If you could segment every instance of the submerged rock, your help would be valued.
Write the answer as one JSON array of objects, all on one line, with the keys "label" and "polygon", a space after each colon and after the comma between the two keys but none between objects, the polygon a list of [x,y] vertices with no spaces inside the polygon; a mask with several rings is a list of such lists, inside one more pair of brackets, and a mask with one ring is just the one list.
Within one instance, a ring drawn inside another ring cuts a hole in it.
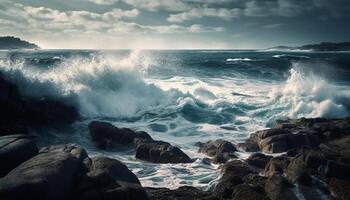
[{"label": "submerged rock", "polygon": [[137,139],[135,142],[135,152],[136,150],[135,158],[155,163],[188,163],[192,162],[192,161],[188,155],[187,155],[181,150],[177,147],[173,146],[169,143],[162,141],[158,141],[141,139]]},{"label": "submerged rock", "polygon": [[11,171],[4,177],[0,179],[0,199],[4,200],[29,199],[48,199],[52,200],[59,199],[66,199],[69,195],[73,188],[75,178],[80,172],[81,174],[82,160],[87,157],[86,151],[73,145],[59,145],[42,149],[38,155],[26,161]]},{"label": "submerged rock", "polygon": [[19,165],[23,162],[34,156],[38,154],[38,149],[36,145],[33,141],[33,136],[17,134],[18,135],[12,135],[4,136],[0,137],[0,162],[1,160],[0,169],[0,177],[4,176],[5,175],[10,171]]},{"label": "submerged rock", "polygon": [[212,159],[214,163],[224,163],[229,160],[235,158],[237,158],[237,156],[233,153],[237,151],[237,150],[233,144],[227,141],[221,140],[214,140],[216,141],[211,140],[205,143],[198,143],[199,147],[200,147],[198,152],[208,154],[206,155],[210,156],[214,158]]},{"label": "submerged rock", "polygon": [[114,147],[118,145],[132,144],[134,140],[134,139],[139,138],[152,140],[151,136],[148,133],[144,132],[136,132],[130,129],[126,128],[119,128],[114,126],[110,123],[107,122],[93,121],[89,124],[89,132],[91,136],[93,141],[99,149],[106,149]]},{"label": "submerged rock", "polygon": [[149,196],[150,200],[186,200],[190,199],[195,200],[219,200],[219,198],[215,197],[211,192],[205,191],[189,186],[183,186],[179,188],[174,190],[171,190],[167,188],[146,188],[147,192]]}]

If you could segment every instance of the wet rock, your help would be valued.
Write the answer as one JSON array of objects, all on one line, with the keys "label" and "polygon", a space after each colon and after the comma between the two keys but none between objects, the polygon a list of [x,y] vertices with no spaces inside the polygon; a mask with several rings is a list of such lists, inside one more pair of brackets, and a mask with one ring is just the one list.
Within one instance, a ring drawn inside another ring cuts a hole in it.
[{"label": "wet rock", "polygon": [[336,197],[336,199],[342,200],[346,200],[350,199],[350,183],[347,181],[340,180],[333,178],[332,178],[329,183],[328,185],[331,192],[332,196]]},{"label": "wet rock", "polygon": [[237,151],[237,150],[233,144],[227,141],[221,140],[214,140],[216,141],[211,140],[205,143],[200,143],[199,146],[200,146],[199,151],[200,153],[204,153],[208,155],[209,156],[213,157],[213,162],[216,163],[224,163],[229,160],[235,158],[237,158],[237,156],[233,153]]},{"label": "wet rock", "polygon": [[0,119],[0,135],[23,134],[28,133],[31,129],[40,127],[44,125],[48,125],[70,123],[79,118],[78,111],[72,106],[66,105],[58,101],[46,98],[30,98],[20,95],[16,86],[8,81],[4,79],[2,74],[0,74],[0,108],[1,112]]},{"label": "wet rock", "polygon": [[250,186],[250,185],[245,184],[241,184],[236,186],[233,192],[233,200],[269,200],[269,199],[266,195],[264,190],[259,188]]},{"label": "wet rock", "polygon": [[244,184],[250,185],[251,186],[255,188],[261,188],[259,189],[264,190],[265,186],[265,185],[267,178],[263,176],[261,176],[258,174],[247,174],[249,175],[245,175],[242,180],[243,180]]},{"label": "wet rock", "polygon": [[190,199],[197,200],[218,200],[218,198],[214,196],[211,192],[203,191],[199,189],[193,187],[187,186],[183,186],[179,188],[174,190],[171,190],[167,188],[146,188],[147,192],[149,196],[150,200],[186,200]]},{"label": "wet rock", "polygon": [[350,164],[350,135],[338,139],[332,140],[328,142],[323,143],[320,145],[320,149],[324,155],[325,154],[329,159],[333,159],[337,161],[346,163]]},{"label": "wet rock", "polygon": [[268,156],[264,154],[260,153],[254,153],[250,155],[246,161],[248,164],[256,167],[264,169],[266,165],[270,160],[272,157],[273,156]]},{"label": "wet rock", "polygon": [[33,136],[17,134],[18,135],[12,135],[4,136],[0,137],[0,159],[1,163],[0,168],[0,177],[4,176],[5,175],[23,162],[34,156],[38,154],[38,149],[36,145],[33,141]]},{"label": "wet rock", "polygon": [[[255,132],[257,133],[252,133],[248,139],[246,140],[244,144],[240,144],[239,146],[240,148],[249,152],[253,152],[258,151],[261,149],[261,145],[260,144],[262,140],[269,137],[287,134],[291,133],[290,132],[289,130],[274,128],[272,129],[268,129],[260,131]],[[277,149],[277,145],[273,145],[275,146],[273,147]]]},{"label": "wet rock", "polygon": [[248,139],[249,140],[247,140],[243,143],[239,143],[235,146],[239,149],[243,151],[250,152],[255,152],[260,151],[260,149],[257,143]]},{"label": "wet rock", "polygon": [[86,151],[73,145],[58,145],[43,149],[39,154],[26,161],[11,171],[4,177],[0,179],[0,199],[4,200],[21,199],[50,199],[54,200],[67,198],[73,187],[74,179],[81,170],[82,160],[87,156]]},{"label": "wet rock", "polygon": [[151,136],[149,135],[145,132],[136,132],[130,129],[126,128],[119,128],[114,126],[110,123],[97,121],[94,121],[89,124],[89,132],[91,136],[93,141],[97,147],[101,149],[105,149],[112,148],[118,145],[121,145],[132,144],[135,138],[140,138],[152,140]]},{"label": "wet rock", "polygon": [[23,110],[21,111],[20,118],[27,120],[30,124],[30,126],[40,126],[46,124],[46,125],[59,124],[64,124],[71,123],[79,118],[79,114],[75,107],[68,105],[66,105],[58,101],[45,98],[37,99],[22,99]]},{"label": "wet rock", "polygon": [[219,181],[214,190],[214,191],[219,198],[232,198],[232,196],[235,186],[243,183],[243,179],[246,175],[251,174],[257,174],[257,171],[253,168],[244,162],[237,160],[233,160],[225,163],[222,170],[222,176]]},{"label": "wet rock", "polygon": [[286,175],[288,179],[289,180],[294,183],[297,183],[307,185],[311,184],[311,178],[307,170],[307,168],[305,162],[305,158],[304,154],[299,154],[299,155],[292,159],[291,160],[286,170]]},{"label": "wet rock", "polygon": [[278,157],[275,157],[270,160],[267,164],[264,171],[265,176],[270,177],[274,175],[275,174],[283,174],[288,166],[290,161],[289,158],[282,156]]},{"label": "wet rock", "polygon": [[297,133],[293,134],[291,133],[289,134],[284,134],[276,135],[265,138],[260,141],[259,146],[262,151],[268,153],[278,153],[285,152],[292,149],[305,148],[305,147],[309,148],[316,147],[319,145],[319,140],[317,136],[305,133]]},{"label": "wet rock", "polygon": [[135,158],[155,163],[188,163],[192,162],[188,155],[187,155],[181,150],[177,147],[173,146],[167,142],[150,140],[142,139],[139,139],[135,140],[135,149],[136,153]]},{"label": "wet rock", "polygon": [[267,179],[265,186],[265,191],[268,197],[272,200],[282,200],[280,199],[289,200],[296,200],[298,199],[292,190],[293,185],[292,185],[285,179],[284,179],[282,175],[278,174],[275,174],[273,175]]},{"label": "wet rock", "polygon": [[95,157],[93,158],[86,158],[84,162],[87,169],[87,173],[80,177],[72,193],[72,199],[90,200],[99,199],[121,199],[128,200],[149,199],[144,189],[141,185],[138,179],[124,164],[117,160],[109,158],[103,157]]},{"label": "wet rock", "polygon": [[338,179],[350,181],[350,165],[342,163],[332,161],[328,161],[325,170],[325,175],[328,177],[336,178]]}]

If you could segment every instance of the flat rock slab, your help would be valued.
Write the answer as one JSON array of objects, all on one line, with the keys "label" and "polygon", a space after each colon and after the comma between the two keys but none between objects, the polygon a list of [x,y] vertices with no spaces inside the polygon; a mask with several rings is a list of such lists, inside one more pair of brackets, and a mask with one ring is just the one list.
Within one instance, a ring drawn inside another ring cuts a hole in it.
[{"label": "flat rock slab", "polygon": [[0,199],[4,200],[29,199],[34,199],[38,200],[45,199],[55,200],[60,199],[65,199],[71,191],[74,183],[74,179],[81,171],[82,165],[82,161],[87,155],[84,149],[71,145],[60,145],[42,149],[38,155],[26,161],[11,171],[4,177],[0,179]]},{"label": "flat rock slab", "polygon": [[34,156],[38,154],[38,149],[34,142],[33,141],[33,136],[17,134],[16,135],[12,135],[4,136],[0,137],[0,159],[1,163],[0,168],[0,177],[4,176],[5,175],[23,162]]}]

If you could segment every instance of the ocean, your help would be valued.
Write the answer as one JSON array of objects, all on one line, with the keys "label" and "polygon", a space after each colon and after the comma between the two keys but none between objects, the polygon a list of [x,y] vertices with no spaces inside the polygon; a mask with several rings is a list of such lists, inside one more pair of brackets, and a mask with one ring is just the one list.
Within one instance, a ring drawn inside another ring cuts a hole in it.
[{"label": "ocean", "polygon": [[[67,104],[76,106],[83,118],[69,126],[46,127],[36,133],[41,135],[39,144],[43,145],[72,142],[81,145],[92,155],[102,155],[116,158],[124,162],[138,177],[144,186],[176,188],[183,185],[189,185],[207,189],[213,186],[219,175],[218,165],[209,164],[203,160],[206,156],[198,153],[197,142],[205,142],[212,139],[222,139],[236,143],[244,141],[252,132],[273,126],[274,120],[283,118],[318,117],[338,118],[350,115],[350,52],[265,51],[261,50],[17,50],[12,51],[0,51],[0,70],[8,79],[17,84],[22,95],[29,96],[54,98]],[[122,147],[107,151],[98,150],[91,142],[87,126],[91,120],[108,121],[119,127],[125,127],[148,132],[154,139],[166,141],[179,147],[192,158],[196,159],[194,163],[180,164],[154,164],[136,160],[132,148]],[[241,159],[249,155],[245,153],[237,153]]]}]

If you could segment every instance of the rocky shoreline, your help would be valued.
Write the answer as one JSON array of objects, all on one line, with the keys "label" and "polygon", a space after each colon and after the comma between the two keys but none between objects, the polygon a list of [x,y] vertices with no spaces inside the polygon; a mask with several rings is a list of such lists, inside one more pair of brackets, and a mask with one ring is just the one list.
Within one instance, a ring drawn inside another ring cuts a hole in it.
[{"label": "rocky shoreline", "polygon": [[[304,199],[308,200],[329,199],[350,199],[350,118],[336,119],[315,118],[309,119],[304,118],[287,120],[277,120],[273,128],[254,132],[244,143],[234,144],[222,140],[208,141],[204,143],[198,143],[198,151],[208,156],[207,163],[220,164],[221,175],[212,191],[205,191],[189,186],[181,187],[175,190],[164,188],[143,188],[137,177],[120,161],[105,157],[90,157],[83,148],[75,144],[64,144],[49,146],[39,149],[35,142],[35,136],[31,135],[31,131],[42,125],[69,123],[79,119],[79,115],[74,107],[47,99],[29,99],[19,95],[16,86],[0,78],[0,106],[3,112],[0,121],[0,200],[21,199],[140,199],[170,200],[175,199],[228,199],[243,200],[268,199],[272,200],[287,199]],[[154,140],[148,133],[134,131],[130,129],[116,127],[109,123],[98,121],[94,121],[89,124],[89,132],[96,147],[104,150],[108,150],[118,146],[134,146],[135,157],[145,162],[160,163],[192,163],[197,158],[191,158],[179,148],[165,141]],[[241,159],[236,155],[239,151],[251,154],[247,159]]]}]

